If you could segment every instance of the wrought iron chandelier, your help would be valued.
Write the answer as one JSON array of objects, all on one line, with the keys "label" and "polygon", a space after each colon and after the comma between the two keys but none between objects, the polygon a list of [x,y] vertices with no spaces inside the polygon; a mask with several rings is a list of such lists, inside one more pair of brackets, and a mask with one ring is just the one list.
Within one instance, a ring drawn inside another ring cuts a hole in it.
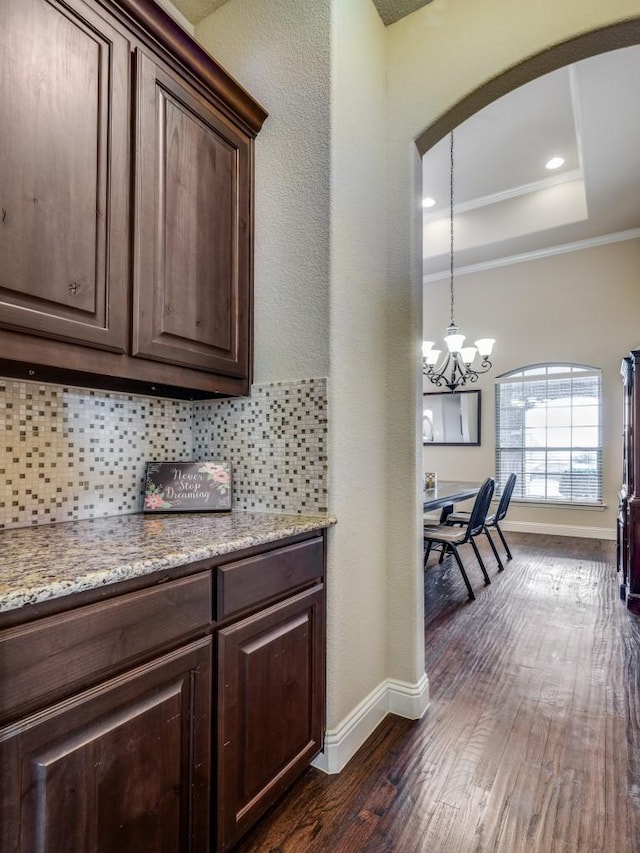
[{"label": "wrought iron chandelier", "polygon": [[[478,376],[488,371],[493,366],[489,358],[496,340],[489,338],[477,339],[474,346],[463,346],[465,336],[460,333],[454,317],[454,146],[452,130],[450,137],[450,322],[444,339],[447,349],[441,361],[441,349],[434,349],[435,343],[431,341],[423,341],[422,347],[423,361],[423,372],[432,383],[439,387],[446,387],[453,392],[468,382],[472,383],[478,381]],[[479,366],[473,367],[477,354],[482,359]]]}]

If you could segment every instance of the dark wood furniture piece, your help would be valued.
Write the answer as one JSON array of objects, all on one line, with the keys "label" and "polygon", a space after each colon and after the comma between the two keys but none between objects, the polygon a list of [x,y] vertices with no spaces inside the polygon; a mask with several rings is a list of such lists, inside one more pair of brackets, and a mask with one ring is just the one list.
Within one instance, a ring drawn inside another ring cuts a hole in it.
[{"label": "dark wood furniture piece", "polygon": [[0,614],[0,663],[3,677],[0,695],[0,850],[24,853],[123,853],[228,850],[286,789],[322,748],[324,721],[324,580],[325,564],[324,531],[316,531],[209,560]]},{"label": "dark wood furniture piece", "polygon": [[640,443],[635,439],[640,425],[640,350],[634,350],[622,360],[621,370],[623,385],[623,396],[622,487],[620,491],[617,522],[617,567],[621,575],[620,593],[629,610],[640,616],[640,495],[637,491],[640,487]]},{"label": "dark wood furniture piece", "polygon": [[0,6],[0,31],[9,49],[0,52],[0,303],[0,373],[10,376],[193,398],[249,393],[252,347],[253,141],[267,113],[152,0],[5,0]]}]

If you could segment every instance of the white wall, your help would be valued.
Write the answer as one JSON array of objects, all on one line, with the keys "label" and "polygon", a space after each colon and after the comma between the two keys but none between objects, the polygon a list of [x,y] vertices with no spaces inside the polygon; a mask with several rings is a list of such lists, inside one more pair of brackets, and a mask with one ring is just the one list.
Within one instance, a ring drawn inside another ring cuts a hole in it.
[{"label": "white wall", "polygon": [[[328,728],[332,729],[387,678],[387,570],[385,462],[386,225],[383,176],[385,164],[385,29],[370,0],[334,1],[331,7],[313,0],[281,0],[269,3],[232,0],[197,28],[197,37],[270,112],[256,145],[255,375],[275,381],[321,374],[328,375],[329,447],[329,509],[340,521],[329,534],[328,595]],[[406,669],[414,683],[423,675],[423,650]],[[405,641],[414,644],[416,617],[412,629],[405,628]]]},{"label": "white wall", "polygon": [[329,592],[329,717],[334,726],[387,677],[387,590],[386,525],[380,521],[386,517],[385,458],[385,385],[386,223],[383,175],[385,163],[386,92],[384,67],[385,29],[370,0],[333,0],[331,170],[331,256],[329,422],[330,507],[340,520],[331,536]]},{"label": "white wall", "polygon": [[[388,28],[387,77],[388,93],[387,160],[388,271],[389,317],[387,344],[389,361],[387,440],[391,448],[388,457],[388,488],[389,558],[415,567],[416,576],[420,573],[419,543],[420,521],[411,510],[420,503],[422,458],[421,424],[417,414],[421,410],[420,349],[423,321],[420,253],[421,229],[419,205],[420,163],[415,154],[415,140],[442,115],[477,88],[514,65],[576,35],[640,13],[640,0],[610,0],[606,3],[577,0],[542,0],[534,5],[501,0],[436,0]],[[390,613],[389,629],[392,636],[405,611],[412,618],[410,601],[411,585],[404,576]]]},{"label": "white wall", "polygon": [[[387,78],[388,96],[387,151],[388,281],[388,420],[387,513],[390,571],[397,565],[413,565],[416,576],[420,576],[420,520],[413,510],[420,502],[422,461],[421,420],[420,342],[422,337],[421,230],[419,203],[420,163],[415,154],[414,141],[447,110],[489,80],[522,61],[580,33],[640,13],[639,0],[611,0],[600,2],[542,0],[534,5],[502,0],[436,0],[388,28]],[[405,613],[411,621],[413,614],[410,598],[414,591],[409,578],[403,574],[390,601],[389,632],[393,637]],[[390,645],[392,666],[400,663],[393,655],[403,651]]]},{"label": "white wall", "polygon": [[[420,163],[413,140],[453,104],[494,75],[565,38],[640,11],[639,0],[544,0],[527,5],[507,0],[438,0],[386,29],[386,184],[379,191],[366,185],[372,172],[379,182],[385,180],[379,145],[382,139],[379,120],[381,36],[363,0],[336,0],[331,9],[327,0],[231,0],[195,31],[212,52],[271,112],[257,142],[256,317],[256,379],[262,381],[328,374],[330,428],[347,431],[330,438],[330,487],[339,521],[329,567],[330,623],[330,727],[336,725],[381,675],[382,636],[386,637],[386,675],[415,683],[422,667],[421,531],[420,486],[422,464],[420,348],[423,321],[420,258]],[[384,306],[380,302],[380,215],[386,215],[386,289]],[[384,541],[387,585],[385,615],[381,616],[381,546]],[[376,417],[384,398],[386,419],[363,430],[362,404],[369,419]],[[367,365],[375,341],[387,363],[383,386],[378,359]],[[360,125],[349,121],[349,105],[356,109]],[[383,473],[367,470],[379,462]],[[373,613],[365,614],[369,594]]]},{"label": "white wall", "polygon": [[[456,277],[456,319],[469,341],[483,334],[497,338],[493,359],[494,368],[474,385],[482,390],[482,443],[480,447],[423,447],[424,470],[435,470],[443,479],[483,479],[495,471],[495,377],[524,365],[552,361],[583,363],[603,369],[603,436],[604,512],[511,504],[509,520],[527,525],[565,525],[569,528],[583,527],[586,536],[606,530],[613,536],[621,471],[622,389],[619,371],[621,357],[640,342],[640,241],[632,240]],[[425,338],[441,341],[449,316],[449,281],[444,280],[424,285]],[[424,391],[437,390],[425,379]]]},{"label": "white wall", "polygon": [[231,0],[196,26],[196,37],[229,72],[270,112],[256,141],[255,200],[254,379],[255,383],[328,376],[329,362],[330,118],[331,39],[330,32],[330,0],[268,0]]}]

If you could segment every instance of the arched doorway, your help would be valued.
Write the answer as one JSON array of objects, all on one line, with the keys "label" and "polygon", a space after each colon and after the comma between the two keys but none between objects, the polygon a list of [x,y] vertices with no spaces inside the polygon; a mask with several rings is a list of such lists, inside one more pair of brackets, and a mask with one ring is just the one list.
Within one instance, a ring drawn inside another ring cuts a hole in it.
[{"label": "arched doorway", "polygon": [[[572,440],[569,432],[555,433],[553,442],[528,433],[518,473],[517,502],[510,523],[530,532],[568,534],[604,539],[615,539],[617,495],[620,485],[619,443],[621,408],[618,368],[620,358],[636,341],[634,317],[640,310],[636,271],[640,263],[640,161],[637,155],[640,96],[628,82],[640,74],[640,44],[617,47],[621,39],[614,39],[617,48],[547,71],[550,57],[545,51],[544,73],[501,96],[456,125],[456,258],[455,269],[456,317],[468,343],[483,335],[499,339],[494,368],[471,387],[480,390],[483,402],[483,447],[474,453],[424,446],[424,470],[437,470],[445,480],[481,480],[496,470],[496,377],[529,364],[570,359],[602,366],[605,409],[601,429],[594,432],[605,463],[598,467],[602,492],[597,517],[580,501],[565,501],[550,473],[568,471],[576,454],[568,450]],[[441,346],[449,308],[448,162],[449,136],[429,148],[423,159],[425,191],[447,207],[425,212],[424,249],[424,293],[425,337]],[[550,445],[549,494],[540,491],[543,466],[541,442]],[[550,173],[544,166],[552,151],[568,158],[564,166]],[[607,315],[618,334],[609,336],[598,320]],[[426,380],[424,392],[437,390]]]},{"label": "arched doorway", "polygon": [[[409,644],[418,651],[412,662],[418,671],[422,603],[410,604],[406,592],[421,579],[421,561],[417,552],[416,534],[421,532],[421,512],[413,512],[420,497],[418,453],[422,450],[420,439],[422,393],[416,374],[422,323],[422,290],[419,266],[421,235],[421,213],[407,199],[418,199],[419,157],[473,113],[521,85],[558,68],[607,51],[640,44],[640,16],[619,21],[561,40],[567,32],[578,31],[594,24],[588,14],[577,10],[569,30],[565,21],[556,25],[551,14],[547,26],[538,30],[532,40],[521,37],[518,29],[543,12],[520,13],[518,22],[515,10],[502,10],[511,18],[483,47],[482,61],[472,56],[465,71],[465,56],[456,53],[469,39],[468,29],[463,36],[446,28],[430,31],[426,12],[407,38],[392,43],[389,55],[394,72],[389,81],[389,125],[388,218],[390,222],[389,284],[391,295],[387,311],[392,350],[388,368],[394,381],[388,388],[389,434],[415,432],[415,447],[393,447],[387,465],[395,477],[390,493],[390,551],[394,560],[395,583],[390,593],[390,658],[392,671],[404,672]],[[447,38],[447,50],[453,57],[438,77],[438,66],[428,53],[437,54],[437,39]],[[506,33],[514,34],[521,44],[495,58],[491,55],[492,46]],[[492,27],[486,19],[475,36],[479,43]],[[503,55],[525,57],[509,66],[500,59]],[[408,162],[407,142],[412,142],[416,160]],[[420,130],[420,116],[434,118]],[[439,84],[447,74],[451,75],[439,92]],[[423,35],[432,39],[427,46],[421,40]],[[415,471],[415,491],[410,484]],[[460,98],[453,104],[452,91]],[[609,20],[616,17],[612,8]]]},{"label": "arched doorway", "polygon": [[640,44],[640,18],[633,18],[579,36],[560,43],[509,68],[466,96],[442,115],[417,137],[416,144],[420,156],[424,155],[433,145],[473,114],[502,96],[547,73],[595,55],[630,46]]}]

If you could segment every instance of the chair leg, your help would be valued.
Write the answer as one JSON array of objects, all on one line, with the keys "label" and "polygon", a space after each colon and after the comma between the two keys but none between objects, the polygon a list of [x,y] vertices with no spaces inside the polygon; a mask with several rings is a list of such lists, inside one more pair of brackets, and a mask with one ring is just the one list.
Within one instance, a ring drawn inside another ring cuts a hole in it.
[{"label": "chair leg", "polygon": [[469,540],[474,550],[475,554],[480,566],[485,580],[485,584],[490,585],[491,581],[479,551],[473,537]]},{"label": "chair leg", "polygon": [[507,555],[507,559],[510,560],[512,559],[512,555],[508,545],[502,531],[497,522],[495,524],[496,530],[497,530]]},{"label": "chair leg", "polygon": [[448,545],[443,543],[441,547],[440,555],[439,557],[439,561],[440,565],[443,562],[447,552],[449,546]]},{"label": "chair leg", "polygon": [[463,578],[465,584],[467,588],[468,594],[469,599],[475,600],[475,595],[464,567],[456,546],[454,545],[449,545],[454,556],[459,568]]},{"label": "chair leg", "polygon": [[426,550],[425,551],[423,563],[424,568],[426,569],[428,560],[432,546],[432,542],[431,540],[427,540]]},{"label": "chair leg", "polygon": [[498,564],[498,571],[504,571],[504,566],[494,543],[490,535],[489,529],[485,525],[484,532],[489,542],[494,555]]}]

